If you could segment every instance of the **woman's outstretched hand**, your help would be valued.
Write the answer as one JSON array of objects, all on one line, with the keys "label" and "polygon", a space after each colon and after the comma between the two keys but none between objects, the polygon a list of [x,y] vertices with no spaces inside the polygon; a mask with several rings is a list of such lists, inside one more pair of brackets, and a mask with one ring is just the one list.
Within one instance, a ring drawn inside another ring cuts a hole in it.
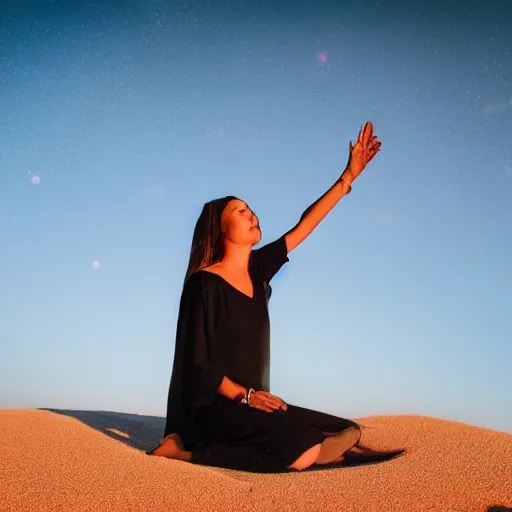
[{"label": "woman's outstretched hand", "polygon": [[381,148],[381,142],[377,140],[377,136],[373,132],[373,126],[371,122],[367,122],[361,129],[355,144],[350,141],[349,146],[349,150],[350,152],[347,166],[341,177],[349,186],[360,175],[368,163],[371,161]]},{"label": "woman's outstretched hand", "polygon": [[287,406],[284,401],[268,392],[264,391],[254,391],[251,395],[250,403],[250,407],[253,408],[259,409],[263,411],[271,413],[281,409],[285,411],[287,410]]}]

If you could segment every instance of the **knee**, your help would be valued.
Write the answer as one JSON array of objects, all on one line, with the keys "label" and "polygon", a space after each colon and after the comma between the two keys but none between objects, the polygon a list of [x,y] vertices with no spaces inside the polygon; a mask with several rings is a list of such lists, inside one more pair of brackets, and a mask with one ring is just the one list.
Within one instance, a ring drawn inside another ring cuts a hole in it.
[{"label": "knee", "polygon": [[314,464],[318,458],[320,453],[321,448],[321,444],[317,444],[312,447],[299,456],[298,459],[289,466],[290,469],[294,469],[300,471],[306,469]]},{"label": "knee", "polygon": [[357,444],[358,443],[360,439],[362,434],[360,425],[350,420],[348,422],[348,426],[346,425],[344,429],[341,429],[341,431],[351,432],[355,439],[355,444]]},{"label": "knee", "polygon": [[349,428],[350,431],[354,432],[354,436],[356,440],[355,443],[356,444],[358,443],[361,437],[361,428],[358,424],[354,423],[354,425],[350,427]]},{"label": "knee", "polygon": [[358,430],[360,433],[361,429],[361,426],[357,423],[351,420],[347,420],[348,424],[348,428],[352,428]]}]

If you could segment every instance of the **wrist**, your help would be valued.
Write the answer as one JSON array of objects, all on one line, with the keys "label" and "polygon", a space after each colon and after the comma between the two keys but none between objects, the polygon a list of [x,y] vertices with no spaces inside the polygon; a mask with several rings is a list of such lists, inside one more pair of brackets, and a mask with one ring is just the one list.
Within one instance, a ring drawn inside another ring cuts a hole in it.
[{"label": "wrist", "polygon": [[348,168],[346,169],[345,169],[340,178],[340,181],[342,181],[346,183],[349,187],[351,187],[353,182],[355,179],[353,172]]},{"label": "wrist", "polygon": [[248,389],[242,386],[238,386],[237,389],[237,391],[234,397],[232,398],[236,401],[239,401],[247,397]]},{"label": "wrist", "polygon": [[350,193],[352,188],[351,184],[352,182],[348,176],[347,178],[344,174],[339,178],[338,183],[341,187],[343,191],[344,196],[345,195]]},{"label": "wrist", "polygon": [[253,388],[249,388],[245,390],[245,393],[242,393],[237,396],[236,401],[237,401],[239,406],[250,406],[251,404],[251,397],[254,392]]}]

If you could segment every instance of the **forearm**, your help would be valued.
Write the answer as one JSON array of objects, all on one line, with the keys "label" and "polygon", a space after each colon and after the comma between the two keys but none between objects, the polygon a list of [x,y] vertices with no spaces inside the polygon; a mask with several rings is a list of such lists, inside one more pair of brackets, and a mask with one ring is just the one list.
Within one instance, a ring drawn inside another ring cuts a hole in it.
[{"label": "forearm", "polygon": [[304,211],[299,222],[313,229],[317,226],[334,207],[344,195],[348,193],[351,183],[344,179],[345,183],[342,182],[340,178],[318,199]]},{"label": "forearm", "polygon": [[237,384],[225,376],[222,381],[217,391],[219,393],[227,397],[228,398],[233,400],[241,394],[245,395],[247,393],[247,389],[241,385]]},{"label": "forearm", "polygon": [[306,239],[317,226],[335,206],[343,196],[349,192],[351,184],[350,176],[343,176],[343,182],[340,177],[321,197],[305,210],[296,226],[289,231],[286,235],[287,250],[290,252],[296,247],[305,239]]}]

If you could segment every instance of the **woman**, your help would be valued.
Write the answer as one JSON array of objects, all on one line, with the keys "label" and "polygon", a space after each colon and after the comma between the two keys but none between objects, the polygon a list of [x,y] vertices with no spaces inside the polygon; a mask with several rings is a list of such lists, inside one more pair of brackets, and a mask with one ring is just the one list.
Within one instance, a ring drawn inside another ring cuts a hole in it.
[{"label": "woman", "polygon": [[350,157],[346,168],[334,185],[303,214],[298,224],[281,238],[256,250],[252,248],[262,239],[258,218],[245,202],[231,195],[205,204],[194,231],[191,253],[180,304],[174,361],[168,399],[167,418],[163,441],[158,447],[147,453],[201,464],[248,471],[271,472],[302,470],[315,464],[322,465],[343,461],[345,453],[359,442],[361,428],[354,422],[285,403],[282,399],[270,393],[269,378],[270,329],[267,305],[271,294],[270,280],[288,260],[288,254],[304,240],[343,196],[351,191],[352,183],[382,146],[367,122],[354,145],[350,142]]}]

